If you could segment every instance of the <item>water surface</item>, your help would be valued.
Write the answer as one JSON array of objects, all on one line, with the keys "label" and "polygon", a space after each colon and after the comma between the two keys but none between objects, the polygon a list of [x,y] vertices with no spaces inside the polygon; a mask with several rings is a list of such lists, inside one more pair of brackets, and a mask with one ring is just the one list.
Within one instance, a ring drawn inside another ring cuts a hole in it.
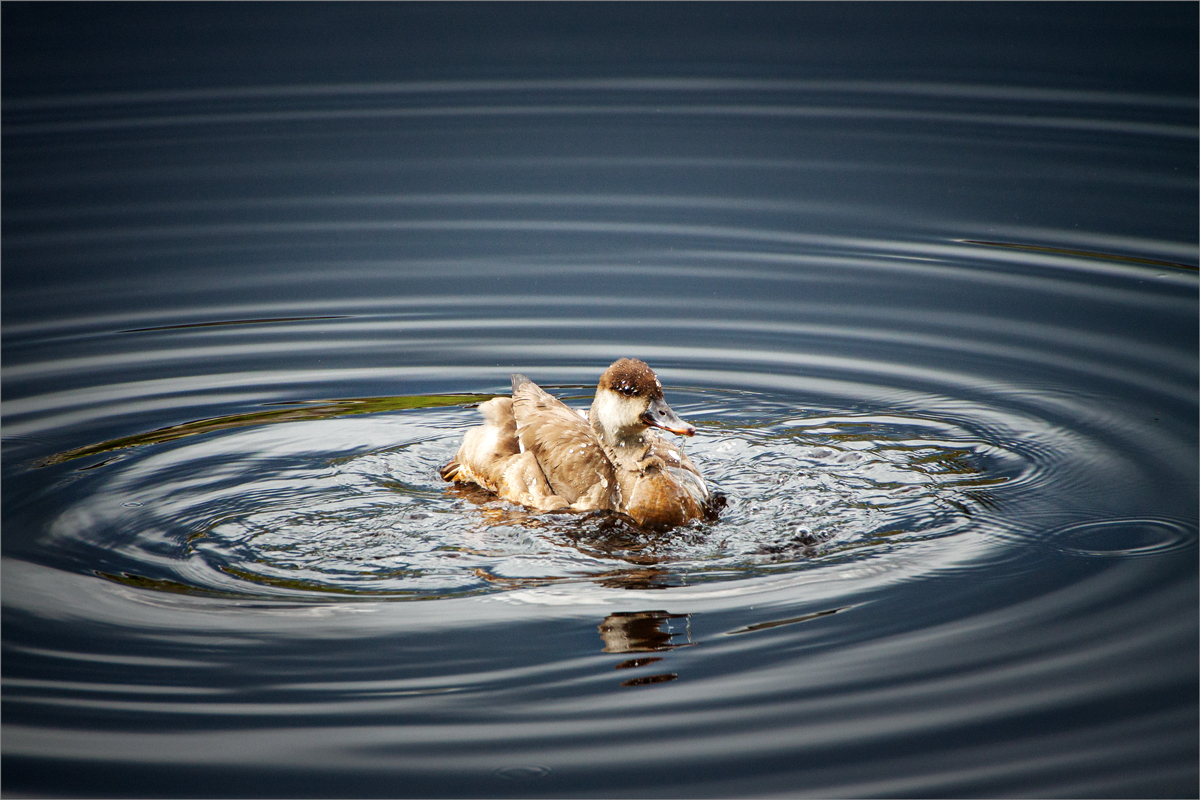
[{"label": "water surface", "polygon": [[[930,28],[928,50],[817,61],[771,40],[820,42],[849,11],[741,10],[715,5],[695,22],[707,35],[632,62],[583,46],[562,71],[537,67],[537,46],[490,73],[458,49],[488,37],[446,12],[414,6],[404,47],[387,61],[364,29],[393,24],[399,11],[339,11],[367,45],[323,78],[298,54],[233,78],[277,33],[251,33],[202,81],[203,37],[167,59],[153,35],[170,17],[155,9],[114,34],[115,12],[84,11],[61,41],[93,56],[77,73],[57,62],[35,83],[33,49],[51,14],[5,4],[3,229],[3,702],[5,791],[60,794],[253,796],[1192,795],[1197,794],[1197,123],[1194,7],[1145,7],[1122,52],[1036,46],[1084,24],[1073,11],[1043,7],[1007,57],[956,15],[913,7]],[[584,408],[605,365],[627,355],[654,366],[673,407],[700,430],[686,451],[729,500],[718,519],[652,535],[613,515],[536,514],[439,479],[483,401],[521,371],[569,403]],[[544,25],[593,44],[619,40],[586,6],[577,19],[548,10]],[[464,26],[448,53],[413,67],[433,24]],[[894,10],[871,9],[854,35],[864,46],[889,41]],[[1099,42],[1128,29],[1120,4],[1088,20]],[[228,26],[202,7],[185,7],[177,24]],[[291,24],[305,38],[330,21],[308,8]],[[88,23],[126,43],[126,58],[77,27]],[[656,26],[677,12],[651,6]],[[1190,27],[1184,46],[1163,31]]]}]

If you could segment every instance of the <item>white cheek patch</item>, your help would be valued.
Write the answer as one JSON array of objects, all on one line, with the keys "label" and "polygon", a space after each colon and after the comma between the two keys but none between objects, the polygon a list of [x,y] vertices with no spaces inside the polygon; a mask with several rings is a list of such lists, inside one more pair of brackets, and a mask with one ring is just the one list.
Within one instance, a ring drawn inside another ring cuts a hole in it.
[{"label": "white cheek patch", "polygon": [[645,400],[640,398],[625,397],[611,391],[604,391],[597,396],[596,411],[600,424],[612,434],[618,434],[623,430],[642,427],[639,418],[645,409]]},{"label": "white cheek patch", "polygon": [[620,415],[618,396],[611,392],[605,391],[599,395],[596,410],[600,422],[607,428],[611,428],[618,424]]}]

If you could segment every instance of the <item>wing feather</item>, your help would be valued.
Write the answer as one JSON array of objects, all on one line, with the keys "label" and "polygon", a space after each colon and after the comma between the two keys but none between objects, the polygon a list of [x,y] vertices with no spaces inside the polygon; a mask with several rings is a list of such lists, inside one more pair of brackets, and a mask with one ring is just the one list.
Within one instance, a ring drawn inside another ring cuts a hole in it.
[{"label": "wing feather", "polygon": [[581,415],[522,375],[513,375],[513,411],[518,439],[523,450],[534,454],[555,494],[574,504],[582,498],[589,508],[605,507],[610,488],[616,484],[612,465],[599,446],[590,426]]}]

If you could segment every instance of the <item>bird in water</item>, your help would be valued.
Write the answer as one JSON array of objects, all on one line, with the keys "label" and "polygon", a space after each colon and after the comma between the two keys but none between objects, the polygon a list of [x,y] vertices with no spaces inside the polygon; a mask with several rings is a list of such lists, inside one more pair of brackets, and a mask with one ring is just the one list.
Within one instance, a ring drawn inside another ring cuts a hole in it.
[{"label": "bird in water", "polygon": [[658,428],[687,437],[695,435],[695,427],[681,419],[665,401],[661,383],[648,365],[640,360],[623,358],[613,363],[600,378],[590,412],[573,410],[521,374],[512,375],[512,397],[496,397],[479,405],[486,422],[468,431],[454,459],[440,471],[446,481],[477,484],[502,498],[537,510],[616,511],[631,517],[640,527],[666,529],[703,517],[713,517],[723,498],[711,492],[690,458],[651,429]]}]

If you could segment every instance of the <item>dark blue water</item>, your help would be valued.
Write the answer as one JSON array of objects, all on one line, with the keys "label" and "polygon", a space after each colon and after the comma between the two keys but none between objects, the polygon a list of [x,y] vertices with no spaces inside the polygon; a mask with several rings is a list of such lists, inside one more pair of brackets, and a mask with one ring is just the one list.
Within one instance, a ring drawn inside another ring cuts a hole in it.
[{"label": "dark blue water", "polygon": [[[946,5],[3,5],[2,14],[3,791],[14,794],[201,796],[1193,796],[1198,795],[1197,388],[1197,9],[1194,4]],[[442,482],[437,472],[480,418],[474,406],[522,372],[575,406],[586,407],[601,370],[617,356],[645,358],[660,374],[671,406],[700,429],[686,451],[729,500],[719,519],[653,535],[612,517],[533,513]]]}]

